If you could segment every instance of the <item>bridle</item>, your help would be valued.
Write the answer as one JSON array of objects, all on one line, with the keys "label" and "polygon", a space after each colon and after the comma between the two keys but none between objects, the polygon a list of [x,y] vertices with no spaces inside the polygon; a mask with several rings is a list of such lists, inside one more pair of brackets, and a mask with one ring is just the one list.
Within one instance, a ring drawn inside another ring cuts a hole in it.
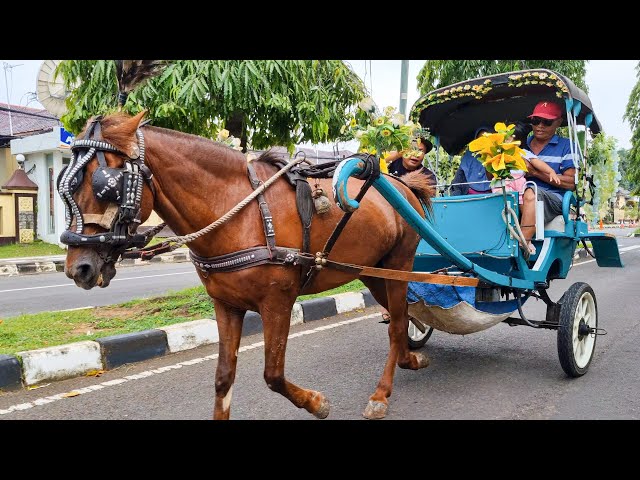
[{"label": "bridle", "polygon": [[[143,188],[143,179],[147,182],[155,197],[155,190],[152,180],[153,175],[144,162],[145,148],[144,137],[140,127],[135,131],[139,142],[134,150],[135,157],[130,157],[119,149],[102,139],[100,122],[102,117],[98,116],[92,119],[84,139],[77,139],[71,144],[72,157],[69,165],[64,167],[57,179],[57,190],[65,206],[66,229],[60,237],[60,242],[70,246],[109,246],[114,247],[109,254],[105,256],[98,252],[105,262],[116,262],[121,253],[130,248],[144,246],[148,241],[149,235],[135,234],[141,222],[141,204]],[[94,195],[97,200],[109,202],[109,206],[103,214],[83,214],[72,196],[82,183],[87,166],[95,156],[100,164],[93,174],[91,183]],[[104,152],[112,152],[125,157],[123,168],[109,168],[106,162]],[[84,224],[96,224],[108,229],[108,232],[89,235],[83,233]],[[70,228],[75,218],[75,232]]]}]

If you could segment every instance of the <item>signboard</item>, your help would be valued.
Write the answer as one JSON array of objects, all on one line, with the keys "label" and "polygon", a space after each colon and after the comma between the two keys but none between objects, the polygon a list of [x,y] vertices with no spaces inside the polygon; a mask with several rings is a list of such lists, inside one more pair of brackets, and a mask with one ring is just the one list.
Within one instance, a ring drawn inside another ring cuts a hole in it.
[{"label": "signboard", "polygon": [[62,127],[59,128],[60,142],[60,147],[63,148],[69,148],[75,137],[69,132],[67,131]]}]

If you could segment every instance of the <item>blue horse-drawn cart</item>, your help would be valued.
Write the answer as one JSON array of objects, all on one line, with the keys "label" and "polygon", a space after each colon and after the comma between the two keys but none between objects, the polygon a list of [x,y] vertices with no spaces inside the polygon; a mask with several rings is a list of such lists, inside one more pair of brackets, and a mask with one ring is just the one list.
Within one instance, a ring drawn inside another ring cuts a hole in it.
[{"label": "blue horse-drawn cart", "polygon": [[[601,267],[622,267],[615,235],[589,231],[584,214],[586,187],[589,183],[586,156],[586,132],[595,135],[602,131],[587,95],[564,76],[548,70],[539,69],[514,72],[473,79],[433,91],[419,99],[412,108],[412,118],[429,130],[437,146],[448,154],[457,155],[473,137],[473,133],[479,125],[526,119],[538,102],[544,100],[564,101],[564,119],[576,164],[576,190],[564,193],[562,215],[544,225],[542,208],[536,208],[536,232],[533,242],[537,252],[531,255],[523,242],[518,220],[519,210],[518,193],[503,190],[496,193],[456,196],[447,195],[448,185],[439,185],[441,195],[433,198],[433,215],[425,220],[382,174],[372,184],[422,237],[415,256],[414,271],[477,278],[477,286],[457,286],[410,282],[407,299],[409,304],[409,346],[415,349],[424,346],[434,329],[456,334],[466,334],[480,331],[502,322],[556,330],[560,363],[568,376],[576,377],[585,374],[591,362],[599,329],[595,292],[586,282],[575,282],[556,303],[546,294],[552,279],[566,278],[572,265],[577,244],[582,242]],[[334,196],[342,209],[353,212],[359,203],[348,197],[346,187],[349,176],[362,175],[365,166],[362,158],[348,158],[341,163],[334,177]],[[543,300],[547,306],[546,317],[543,321],[526,319],[521,306],[532,296]]]}]

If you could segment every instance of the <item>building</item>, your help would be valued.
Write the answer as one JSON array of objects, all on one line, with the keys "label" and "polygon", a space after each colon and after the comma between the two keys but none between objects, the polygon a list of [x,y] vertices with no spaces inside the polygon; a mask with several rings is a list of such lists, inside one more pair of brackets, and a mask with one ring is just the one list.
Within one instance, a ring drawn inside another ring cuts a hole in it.
[{"label": "building", "polygon": [[33,178],[35,171],[30,164],[23,171],[16,158],[17,152],[12,152],[10,146],[11,142],[34,136],[45,135],[60,125],[58,119],[45,110],[0,103],[0,244],[33,241],[40,225],[35,213],[41,213],[42,207],[38,205],[38,200],[42,200],[44,190],[39,182]]},{"label": "building", "polygon": [[613,219],[614,223],[627,222],[637,222],[639,215],[638,206],[640,198],[637,196],[632,196],[628,190],[620,188],[616,193],[615,197],[612,201]]}]

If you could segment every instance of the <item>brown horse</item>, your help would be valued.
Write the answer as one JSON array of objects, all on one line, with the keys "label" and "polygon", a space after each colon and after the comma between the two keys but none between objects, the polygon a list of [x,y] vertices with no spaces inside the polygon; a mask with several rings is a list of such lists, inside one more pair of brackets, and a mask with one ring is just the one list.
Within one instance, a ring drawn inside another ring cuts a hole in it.
[{"label": "brown horse", "polygon": [[[145,222],[153,208],[176,234],[183,235],[198,231],[217,220],[253,192],[247,173],[247,160],[243,154],[211,140],[162,128],[140,125],[143,114],[132,117],[119,113],[89,122],[74,144],[76,158],[60,178],[59,191],[69,206],[68,229],[60,239],[69,245],[65,267],[65,274],[81,288],[106,287],[115,274],[115,262],[126,245],[113,239],[125,237],[108,226],[113,219],[103,222],[115,200],[107,194],[98,199],[99,192],[121,170],[111,170],[102,183],[93,176],[99,166],[120,169],[132,159],[144,158],[146,177],[151,177],[138,192],[137,222]],[[213,419],[228,419],[244,314],[249,310],[259,312],[263,322],[265,359],[264,378],[269,388],[288,398],[295,405],[322,419],[329,415],[329,402],[322,393],[298,386],[284,377],[285,355],[293,305],[299,295],[325,291],[354,280],[355,274],[323,268],[302,291],[301,280],[309,269],[301,265],[261,264],[235,271],[207,272],[196,269],[214,304],[219,335],[219,358],[216,371]],[[419,236],[375,189],[369,189],[331,251],[330,260],[411,272]],[[381,418],[386,415],[395,368],[421,369],[430,363],[426,355],[408,350],[407,281],[362,277],[374,298],[391,313],[389,328],[390,348],[381,378],[363,413],[366,418]],[[252,201],[223,225],[189,243],[190,252],[201,257],[213,257],[265,245],[265,232],[257,201]],[[297,212],[294,190],[285,178],[278,178],[263,194],[271,212],[277,246],[301,250],[303,241],[301,221]],[[314,215],[311,227],[310,252],[320,252],[343,214],[332,200],[329,212]],[[391,181],[418,212],[423,211],[420,199],[429,206],[433,191],[422,174],[404,176],[406,185],[389,176]],[[279,171],[273,163],[274,156],[267,153],[252,162],[260,180],[264,182]],[[352,198],[358,193],[363,181],[351,177],[347,188]],[[318,180],[325,191],[331,191],[330,179]],[[123,187],[132,198],[136,196],[136,185],[133,181],[133,188]]]}]

